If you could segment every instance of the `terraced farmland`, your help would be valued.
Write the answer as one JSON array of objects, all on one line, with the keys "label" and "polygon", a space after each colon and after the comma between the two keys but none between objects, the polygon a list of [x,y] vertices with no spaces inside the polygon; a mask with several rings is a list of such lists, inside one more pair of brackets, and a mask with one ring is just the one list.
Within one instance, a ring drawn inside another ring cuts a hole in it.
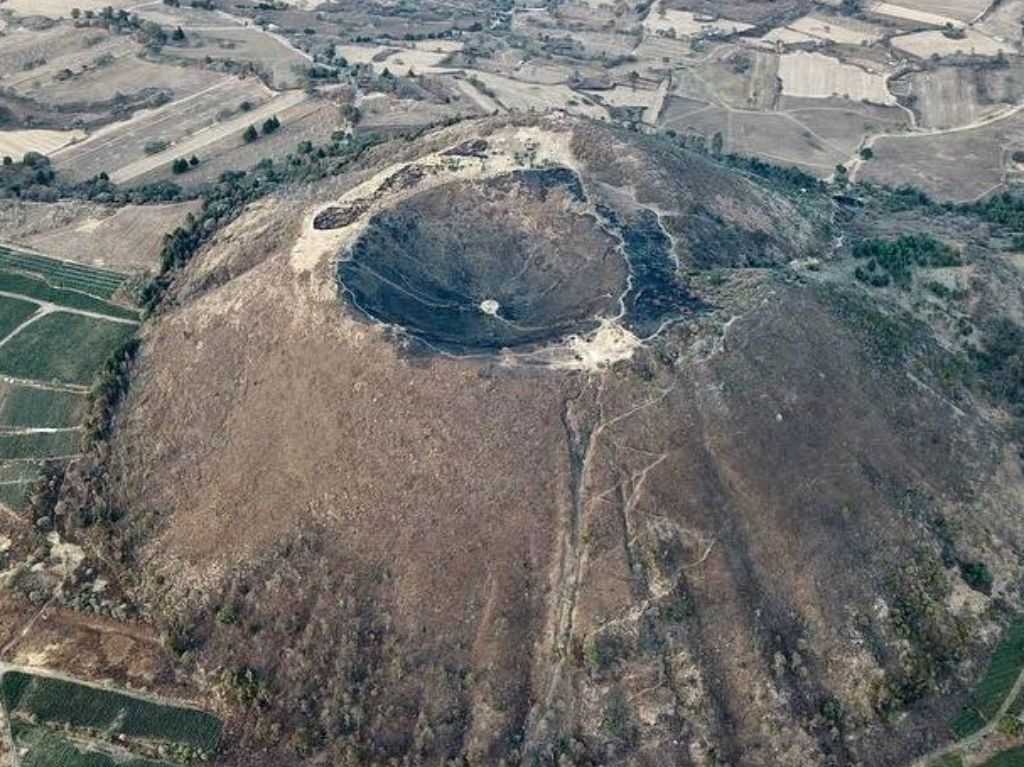
[{"label": "terraced farmland", "polygon": [[134,335],[138,322],[138,311],[110,300],[128,279],[125,275],[0,246],[0,504],[16,510],[22,504],[30,486],[47,462],[65,460],[77,454],[82,440],[82,421],[87,411],[87,391],[110,354]]},{"label": "terraced farmland", "polygon": [[8,669],[0,677],[0,701],[11,724],[12,737],[23,754],[20,765],[59,765],[99,767],[128,764],[137,767],[158,767],[207,759],[218,747],[222,724],[215,716],[199,710],[143,698],[58,677]]},{"label": "terraced farmland", "polygon": [[98,269],[78,264],[5,248],[0,245],[0,271],[21,273],[33,277],[42,279],[53,288],[74,290],[104,299],[109,299],[124,282],[127,276],[118,273]]}]

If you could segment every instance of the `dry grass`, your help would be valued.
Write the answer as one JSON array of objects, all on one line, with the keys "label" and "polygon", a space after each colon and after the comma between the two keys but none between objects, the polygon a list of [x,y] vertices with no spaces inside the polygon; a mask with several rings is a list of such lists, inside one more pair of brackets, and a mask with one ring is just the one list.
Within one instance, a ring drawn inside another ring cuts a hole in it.
[{"label": "dry grass", "polygon": [[16,131],[0,131],[0,156],[8,156],[20,160],[24,154],[30,151],[48,155],[65,146],[77,140],[84,138],[85,134],[82,130],[65,131],[47,130],[18,130]]}]

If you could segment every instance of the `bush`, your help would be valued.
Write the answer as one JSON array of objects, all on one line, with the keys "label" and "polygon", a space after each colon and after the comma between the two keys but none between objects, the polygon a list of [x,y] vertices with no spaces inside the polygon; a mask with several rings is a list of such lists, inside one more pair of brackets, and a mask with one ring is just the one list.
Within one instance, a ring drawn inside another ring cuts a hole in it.
[{"label": "bush", "polygon": [[243,139],[246,143],[250,143],[256,140],[259,135],[254,125],[249,125],[243,133]]},{"label": "bush", "polygon": [[970,562],[960,561],[958,564],[962,578],[967,585],[971,588],[987,595],[991,594],[993,582],[993,577],[989,569],[985,563],[981,562]]}]

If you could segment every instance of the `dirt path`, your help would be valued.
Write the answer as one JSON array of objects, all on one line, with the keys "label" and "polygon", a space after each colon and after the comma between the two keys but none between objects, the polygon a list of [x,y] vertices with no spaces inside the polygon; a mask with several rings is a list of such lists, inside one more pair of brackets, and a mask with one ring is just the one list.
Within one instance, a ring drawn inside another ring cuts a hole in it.
[{"label": "dirt path", "polygon": [[26,379],[4,375],[0,375],[0,382],[12,385],[43,390],[82,394],[89,392],[89,387],[85,385],[44,382],[31,379]]},{"label": "dirt path", "polygon": [[[901,133],[884,132],[871,135],[864,142],[861,148],[872,148],[879,139],[886,138],[902,138],[931,137],[958,133],[983,128],[1014,116],[1024,109],[1024,104],[1019,104],[1011,108],[987,115],[965,125],[946,129],[918,129]],[[860,148],[850,158],[846,164],[848,169],[848,176],[851,182],[855,182],[858,172],[865,162],[860,155]],[[986,194],[998,188],[1001,184],[996,186]]]},{"label": "dirt path", "polygon": [[30,323],[49,313],[63,312],[121,324],[136,325],[140,324],[138,320],[116,317],[93,311],[64,306],[29,296],[0,290],[0,297],[6,297],[30,302],[36,304],[40,309],[0,342],[0,345],[25,325]]},{"label": "dirt path", "polygon": [[[7,435],[50,434],[81,430],[82,426],[62,427],[29,427],[11,428],[0,426],[0,434]],[[0,485],[7,484],[22,484],[20,480],[14,481],[0,481]]]}]

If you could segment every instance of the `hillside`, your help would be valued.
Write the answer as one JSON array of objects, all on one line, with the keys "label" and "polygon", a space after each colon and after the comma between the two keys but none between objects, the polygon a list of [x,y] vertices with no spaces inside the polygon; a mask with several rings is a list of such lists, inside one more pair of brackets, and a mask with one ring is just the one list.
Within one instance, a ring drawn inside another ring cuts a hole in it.
[{"label": "hillside", "polygon": [[[132,567],[125,586],[140,611],[161,625],[181,672],[227,718],[224,764],[901,765],[940,746],[1020,597],[1021,466],[1000,403],[966,373],[963,350],[894,287],[874,290],[852,279],[852,241],[920,229],[926,213],[880,214],[876,205],[846,211],[815,184],[582,119],[521,117],[468,122],[370,152],[347,176],[266,197],[227,227],[178,275],[159,314],[148,322],[96,491],[116,513],[99,529],[76,522],[74,481],[64,495],[66,531],[99,541]],[[1016,269],[1003,255],[961,239],[974,307],[1021,304],[1002,279]],[[962,238],[966,212],[928,212],[935,232]]]}]

